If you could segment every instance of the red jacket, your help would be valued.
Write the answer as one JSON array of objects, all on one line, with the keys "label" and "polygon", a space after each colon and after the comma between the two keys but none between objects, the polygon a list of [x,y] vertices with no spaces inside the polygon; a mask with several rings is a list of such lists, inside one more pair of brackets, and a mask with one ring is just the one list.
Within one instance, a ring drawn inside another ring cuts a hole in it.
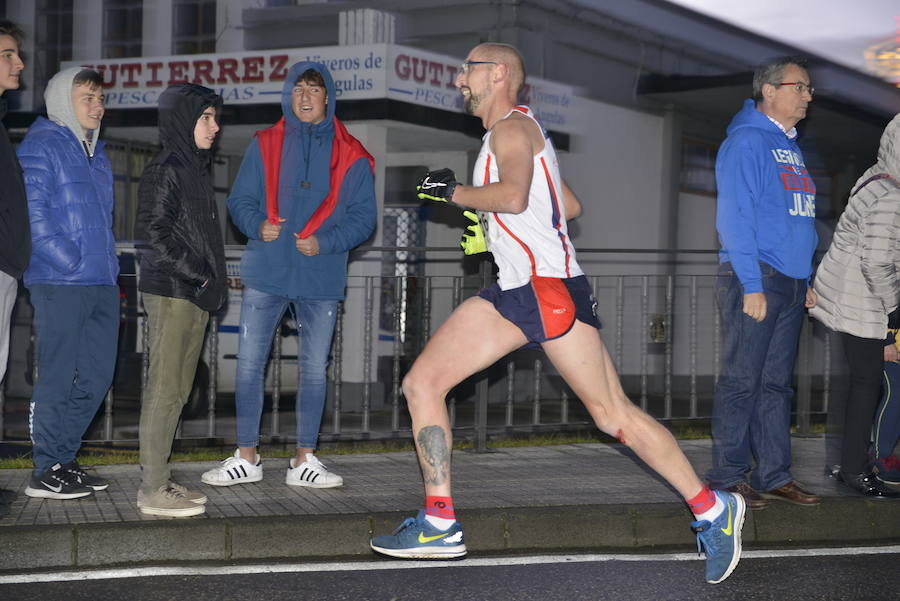
[{"label": "red jacket", "polygon": [[[306,238],[313,234],[331,214],[338,203],[341,185],[348,169],[358,160],[364,157],[368,160],[374,173],[374,159],[357,139],[352,136],[338,119],[334,117],[334,136],[332,144],[332,154],[330,168],[330,185],[329,194],[315,211],[299,234],[299,238]],[[277,224],[279,219],[278,204],[278,189],[281,157],[285,126],[285,120],[283,116],[275,125],[257,132],[258,142],[264,167],[266,190],[267,218],[270,223]]]}]

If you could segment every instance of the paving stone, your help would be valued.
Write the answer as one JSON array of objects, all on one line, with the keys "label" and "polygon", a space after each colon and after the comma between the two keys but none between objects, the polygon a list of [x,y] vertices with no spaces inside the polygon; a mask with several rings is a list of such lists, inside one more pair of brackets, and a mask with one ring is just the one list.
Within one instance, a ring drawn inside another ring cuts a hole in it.
[{"label": "paving stone", "polygon": [[370,536],[370,522],[367,515],[346,516],[334,515],[317,515],[313,516],[293,516],[288,519],[276,517],[272,518],[233,519],[230,526],[231,546],[231,559],[294,558],[322,556],[326,548],[329,556],[367,555],[371,553],[368,544]]},{"label": "paving stone", "polygon": [[172,518],[129,524],[125,528],[120,524],[90,524],[77,527],[77,565],[82,567],[134,563],[211,560],[226,560],[227,521],[199,518]]},{"label": "paving stone", "polygon": [[508,525],[509,521],[509,514],[504,509],[475,509],[458,511],[457,517],[464,528],[465,542],[467,549],[474,550],[481,552],[506,550],[510,548]]},{"label": "paving stone", "polygon": [[627,507],[620,505],[571,507],[570,506],[531,508],[505,508],[509,548],[519,550],[550,549],[581,549],[610,547],[625,548],[634,546],[635,540],[631,517]]},{"label": "paving stone", "polygon": [[13,526],[0,530],[0,564],[3,570],[16,570],[49,567],[73,567],[73,527],[41,526]]},{"label": "paving stone", "polygon": [[[875,517],[879,512],[878,507],[869,507],[876,504],[890,504],[890,501],[868,501],[862,498],[830,498],[826,497],[819,506],[805,507],[783,502],[773,501],[767,509],[754,513],[756,542],[762,544],[782,543],[787,544],[797,543],[867,541],[890,538],[890,530],[881,530],[887,520],[895,522],[900,514],[900,506],[895,506],[892,519],[885,512],[880,514],[886,519],[876,521]],[[894,527],[893,537],[897,537],[898,533]]]},{"label": "paving stone", "polygon": [[635,547],[653,547],[689,549],[696,544],[696,537],[690,527],[693,518],[689,510],[682,504],[640,504],[628,508],[630,514],[634,523],[635,533]]}]

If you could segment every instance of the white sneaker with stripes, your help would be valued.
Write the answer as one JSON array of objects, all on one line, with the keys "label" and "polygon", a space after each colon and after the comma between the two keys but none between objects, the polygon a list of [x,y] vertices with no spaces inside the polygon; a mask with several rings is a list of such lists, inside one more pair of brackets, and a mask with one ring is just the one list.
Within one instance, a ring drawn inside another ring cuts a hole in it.
[{"label": "white sneaker with stripes", "polygon": [[255,464],[240,457],[240,452],[238,448],[232,456],[222,461],[220,466],[203,473],[201,479],[204,483],[215,486],[227,486],[262,481],[263,475],[260,457],[257,453]]},{"label": "white sneaker with stripes", "polygon": [[292,486],[300,486],[316,488],[329,488],[342,486],[343,482],[342,477],[327,470],[323,464],[311,453],[307,453],[307,460],[295,466],[296,458],[292,458],[286,474],[286,484]]}]

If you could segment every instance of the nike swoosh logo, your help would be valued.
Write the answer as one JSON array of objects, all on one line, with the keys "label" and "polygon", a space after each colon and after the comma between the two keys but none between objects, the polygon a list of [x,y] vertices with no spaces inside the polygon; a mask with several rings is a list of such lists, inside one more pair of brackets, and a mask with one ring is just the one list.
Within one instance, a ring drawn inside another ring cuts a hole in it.
[{"label": "nike swoosh logo", "polygon": [[728,523],[727,528],[722,528],[721,531],[727,536],[731,536],[733,531],[732,511],[730,503],[728,505]]},{"label": "nike swoosh logo", "polygon": [[438,187],[443,186],[447,185],[446,184],[438,182],[432,182],[427,179],[423,182],[422,187],[424,189],[429,189]]},{"label": "nike swoosh logo", "polygon": [[451,533],[447,532],[433,536],[425,536],[423,532],[420,532],[418,536],[418,543],[427,543],[447,536]]},{"label": "nike swoosh logo", "polygon": [[50,490],[54,492],[58,493],[62,490],[63,486],[62,484],[55,486],[55,487],[45,483],[45,486]]}]

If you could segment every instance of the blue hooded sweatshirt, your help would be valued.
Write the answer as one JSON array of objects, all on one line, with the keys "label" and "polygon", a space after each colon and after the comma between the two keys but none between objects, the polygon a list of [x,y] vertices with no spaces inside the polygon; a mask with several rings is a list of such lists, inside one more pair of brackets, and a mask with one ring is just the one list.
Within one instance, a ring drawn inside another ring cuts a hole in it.
[{"label": "blue hooded sweatshirt", "polygon": [[[294,233],[299,232],[329,193],[336,92],[332,77],[323,63],[299,62],[291,67],[285,81],[282,94],[282,108],[285,119],[278,194],[279,216],[285,219],[279,237],[271,242],[263,242],[260,236],[260,226],[267,217],[264,167],[257,137],[249,145],[227,202],[232,221],[249,239],[241,264],[241,283],[256,290],[292,299],[341,300],[345,295],[348,252],[369,238],[374,230],[377,213],[372,170],[367,159],[361,158],[348,169],[342,183],[337,206],[315,233],[320,248],[317,256],[305,256],[296,249]],[[326,118],[319,124],[302,123],[294,114],[291,105],[292,89],[299,76],[311,67],[319,72],[325,81],[327,92]]]},{"label": "blue hooded sweatshirt", "polygon": [[763,291],[759,261],[765,262],[786,276],[797,279],[808,279],[811,273],[813,256],[817,243],[815,227],[815,186],[804,164],[803,158],[795,139],[791,139],[765,114],[757,110],[754,100],[748,99],[729,125],[727,138],[719,150],[716,163],[717,198],[717,228],[721,245],[720,262],[730,262],[743,287],[745,294]]}]

